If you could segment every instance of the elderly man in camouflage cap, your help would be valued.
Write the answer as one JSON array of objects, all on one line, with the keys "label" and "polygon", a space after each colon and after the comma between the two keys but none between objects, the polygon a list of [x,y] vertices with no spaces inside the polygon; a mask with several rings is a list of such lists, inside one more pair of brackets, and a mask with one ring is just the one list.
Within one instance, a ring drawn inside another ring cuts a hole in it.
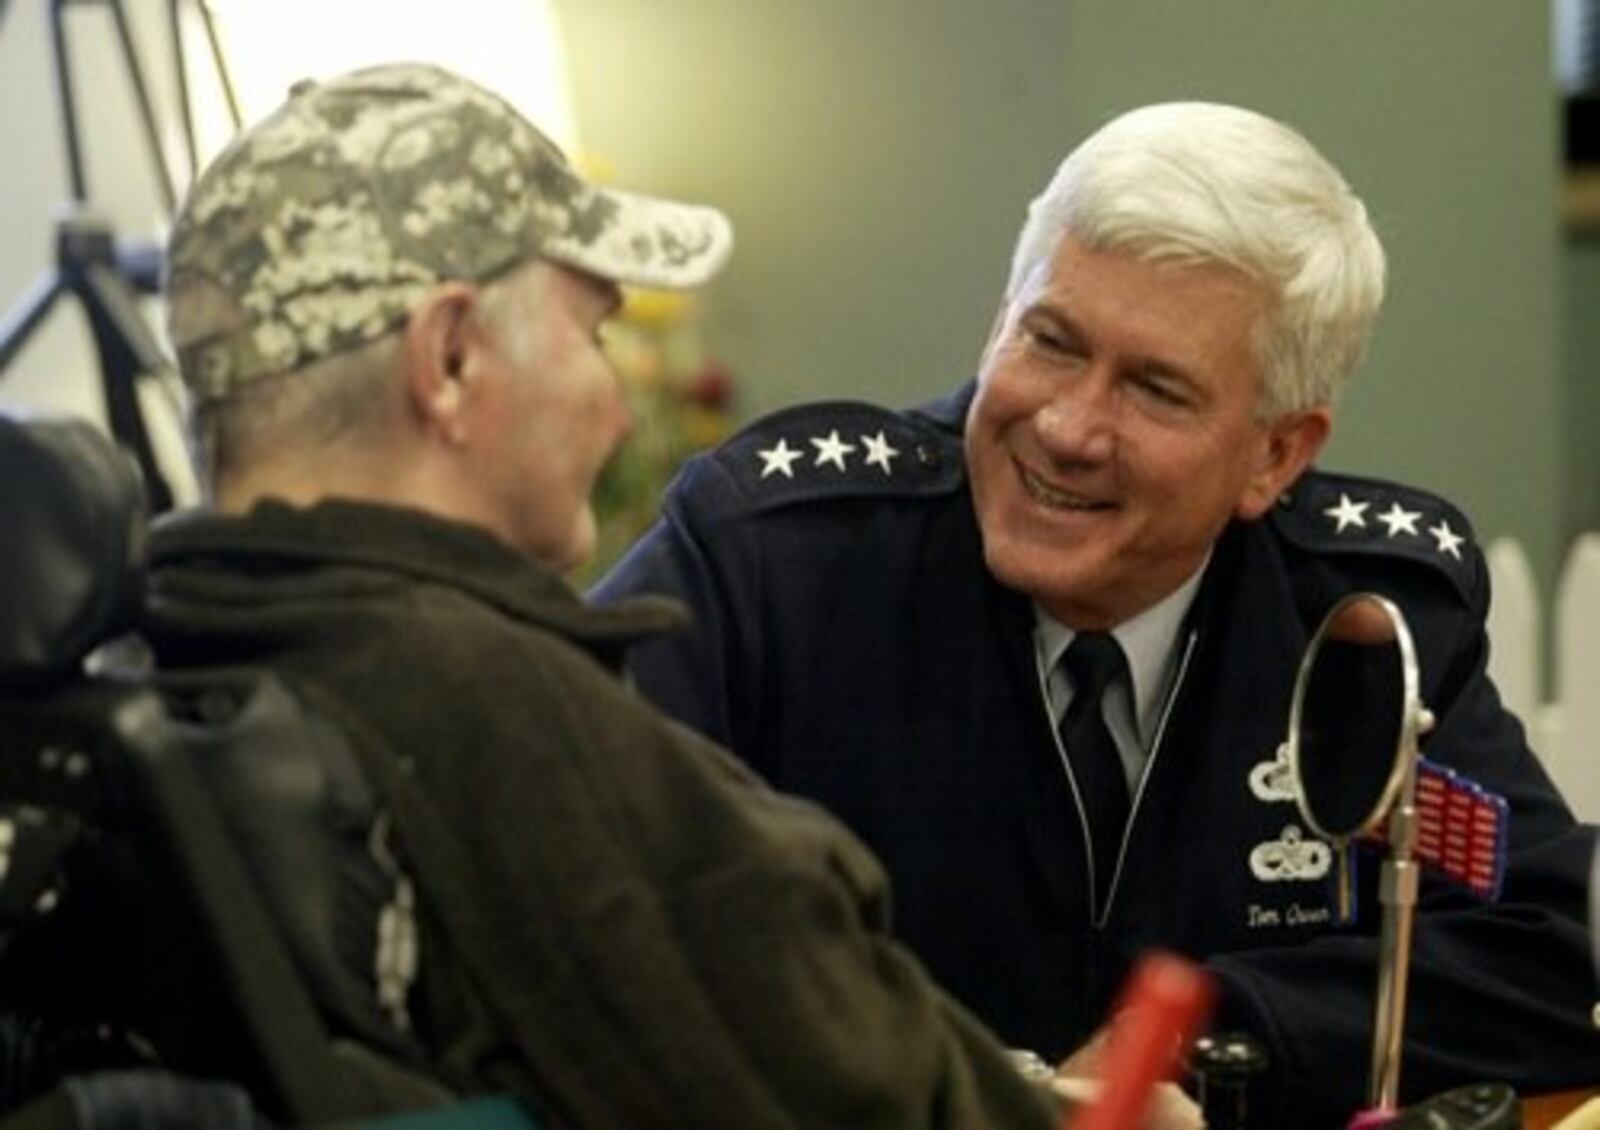
[{"label": "elderly man in camouflage cap", "polygon": [[[169,315],[216,509],[170,517],[154,533],[148,638],[165,667],[253,666],[272,670],[347,730],[384,815],[370,850],[418,892],[385,911],[386,930],[339,930],[343,961],[366,974],[377,1002],[324,1001],[343,1031],[430,1069],[454,1091],[511,1090],[553,1127],[1047,1127],[1057,1115],[1053,1101],[886,935],[884,874],[866,850],[816,809],[775,796],[709,743],[662,720],[620,685],[614,670],[626,643],[676,623],[677,609],[651,600],[601,611],[584,606],[557,574],[587,554],[594,533],[588,490],[627,424],[616,381],[594,339],[626,282],[685,287],[710,277],[730,250],[730,228],[718,213],[586,185],[551,144],[500,99],[436,68],[394,64],[298,90],[282,110],[241,137],[198,182],[171,237]],[[396,925],[414,921],[417,934],[396,947]]]},{"label": "elderly man in camouflage cap", "polygon": [[[364,475],[375,467],[345,433],[379,419],[380,389],[400,353],[459,345],[458,332],[480,324],[521,333],[518,350],[565,379],[519,390],[535,400],[558,394],[573,400],[569,410],[495,396],[514,387],[472,379],[413,388],[420,408],[432,393],[454,394],[428,420],[453,442],[489,432],[531,448],[520,470],[546,486],[539,505],[553,514],[533,520],[518,494],[477,474],[458,477],[459,459],[427,478],[429,492],[451,490],[454,504],[532,554],[564,567],[588,552],[588,496],[593,479],[627,426],[619,390],[588,341],[615,304],[618,282],[678,287],[699,284],[718,270],[731,248],[731,229],[720,212],[595,188],[577,176],[558,149],[498,96],[435,68],[408,65],[371,69],[326,85],[304,84],[279,112],[237,140],[196,185],[171,236],[168,289],[171,331],[185,380],[195,397],[197,432],[208,475],[225,510],[243,508],[260,492],[252,483],[270,469],[276,495],[304,502],[322,491],[328,463],[359,452]],[[552,433],[535,446],[513,426],[520,411]],[[414,485],[381,472],[378,485],[407,494]],[[542,528],[581,517],[581,530]]]}]

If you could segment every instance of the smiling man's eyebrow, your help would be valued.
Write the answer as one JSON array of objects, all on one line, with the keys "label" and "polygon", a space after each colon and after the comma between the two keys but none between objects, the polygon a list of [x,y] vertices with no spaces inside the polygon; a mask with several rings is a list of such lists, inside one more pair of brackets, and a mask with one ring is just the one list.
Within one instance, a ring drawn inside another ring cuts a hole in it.
[{"label": "smiling man's eyebrow", "polygon": [[[1025,307],[1017,317],[1016,324],[1020,327],[1030,320],[1045,319],[1078,342],[1092,343],[1096,340],[1062,305],[1046,296],[1041,296]],[[1135,353],[1118,366],[1124,371],[1146,373],[1175,380],[1192,389],[1202,389],[1204,384],[1190,367],[1171,359]]]}]

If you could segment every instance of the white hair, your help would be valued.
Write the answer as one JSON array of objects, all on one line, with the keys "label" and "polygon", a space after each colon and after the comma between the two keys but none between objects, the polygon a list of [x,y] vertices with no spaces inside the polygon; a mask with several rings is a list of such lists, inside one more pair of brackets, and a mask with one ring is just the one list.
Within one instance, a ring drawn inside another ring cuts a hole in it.
[{"label": "white hair", "polygon": [[1043,193],[1033,201],[1015,250],[1007,293],[1012,298],[1035,266],[1049,258],[1066,233],[1093,250],[1125,252],[1150,260],[1229,266],[1266,287],[1272,300],[1255,342],[1263,380],[1259,413],[1268,419],[1290,410],[1329,405],[1363,354],[1384,292],[1385,256],[1364,207],[1337,170],[1297,131],[1255,112],[1226,105],[1186,102],[1152,105],[1116,117],[1068,155]]}]

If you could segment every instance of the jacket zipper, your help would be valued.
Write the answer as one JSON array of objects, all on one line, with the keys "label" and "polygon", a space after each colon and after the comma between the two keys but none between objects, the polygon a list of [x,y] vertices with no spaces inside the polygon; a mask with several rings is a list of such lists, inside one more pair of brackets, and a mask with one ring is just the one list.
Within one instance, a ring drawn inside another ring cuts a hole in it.
[{"label": "jacket zipper", "polygon": [[[1085,856],[1092,924],[1095,929],[1103,929],[1108,921],[1111,905],[1118,887],[1130,834],[1137,817],[1145,786],[1163,746],[1169,720],[1184,683],[1198,637],[1198,630],[1191,630],[1185,642],[1177,673],[1162,709],[1153,743],[1131,800],[1128,820],[1122,832],[1109,889],[1103,904],[1099,903],[1095,882],[1094,849],[1084,804],[1051,710],[1045,673],[1036,659],[1036,675],[1040,698],[1059,759],[1073,796],[1085,848]],[[1101,908],[1097,916],[1093,911],[1098,904]]]}]

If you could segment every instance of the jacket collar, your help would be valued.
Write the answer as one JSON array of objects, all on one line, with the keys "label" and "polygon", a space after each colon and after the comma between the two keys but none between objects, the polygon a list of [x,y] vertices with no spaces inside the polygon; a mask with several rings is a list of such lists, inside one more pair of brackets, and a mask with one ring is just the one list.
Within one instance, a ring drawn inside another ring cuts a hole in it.
[{"label": "jacket collar", "polygon": [[205,570],[208,562],[226,558],[230,568],[244,567],[258,576],[336,565],[381,570],[462,590],[514,618],[534,623],[579,642],[608,650],[681,626],[688,619],[681,605],[667,598],[645,596],[603,607],[587,605],[562,578],[479,528],[408,508],[336,499],[301,508],[272,500],[261,502],[243,517],[193,510],[166,515],[153,526],[150,561],[157,576],[169,568]]}]

